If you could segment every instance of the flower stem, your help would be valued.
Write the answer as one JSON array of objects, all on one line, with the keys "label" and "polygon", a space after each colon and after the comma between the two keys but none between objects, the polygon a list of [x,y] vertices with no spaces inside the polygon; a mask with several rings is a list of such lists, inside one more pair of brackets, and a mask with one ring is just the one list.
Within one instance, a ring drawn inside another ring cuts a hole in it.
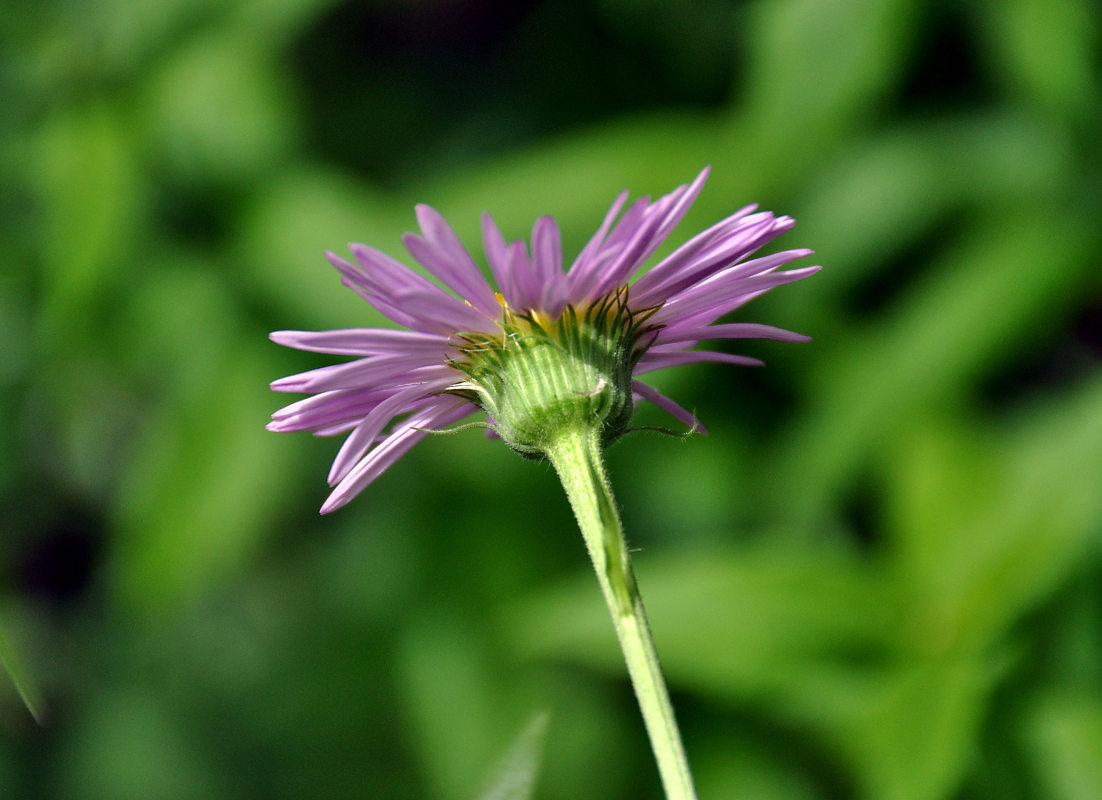
[{"label": "flower stem", "polygon": [[604,467],[602,449],[597,430],[582,429],[566,430],[553,441],[547,453],[559,476],[574,512],[608,606],[642,713],[668,800],[696,800],[696,795],[683,746],[633,572],[618,513]]}]

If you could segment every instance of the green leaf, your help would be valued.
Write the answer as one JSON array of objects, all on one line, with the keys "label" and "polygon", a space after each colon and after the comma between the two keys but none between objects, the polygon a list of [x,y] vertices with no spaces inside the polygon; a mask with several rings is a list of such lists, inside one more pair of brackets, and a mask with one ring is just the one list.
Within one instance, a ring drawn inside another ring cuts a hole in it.
[{"label": "green leaf", "polygon": [[1093,381],[1041,408],[1033,409],[1019,431],[997,443],[977,436],[972,428],[947,426],[944,418],[935,425],[920,425],[900,445],[898,470],[892,473],[889,532],[897,545],[895,569],[902,591],[914,591],[910,600],[915,628],[901,631],[911,644],[935,653],[954,648],[981,648],[992,643],[1026,612],[1075,574],[1102,519],[1102,500],[1095,477],[1102,474],[1102,381]]},{"label": "green leaf", "polygon": [[[791,700],[818,692],[823,677],[841,672],[874,654],[893,622],[893,612],[876,580],[856,559],[824,547],[795,547],[768,545],[757,548],[714,548],[675,558],[636,557],[636,570],[662,664],[672,687],[690,686],[702,692],[745,701],[755,697],[776,701],[778,693],[788,694]],[[593,576],[588,574],[526,599],[506,611],[501,632],[520,654],[530,656],[565,656],[621,673],[624,668]]]},{"label": "green leaf", "polygon": [[1044,797],[1054,800],[1073,800],[1102,797],[1102,726],[1102,702],[1080,691],[1072,692],[1054,689],[1037,697],[1024,721],[1024,736],[1031,749],[1031,763],[1044,789]]},{"label": "green leaf", "polygon": [[831,747],[844,758],[864,789],[863,796],[880,800],[936,800],[954,796],[964,775],[984,716],[989,690],[1002,671],[981,659],[953,660],[904,663],[867,682],[861,690],[848,696],[845,704],[835,702],[821,719],[829,731]]},{"label": "green leaf", "polygon": [[0,626],[0,666],[10,679],[23,702],[36,721],[41,724],[43,720],[44,707],[42,698],[38,688],[15,648],[6,635],[2,626]]},{"label": "green leaf", "polygon": [[143,109],[149,128],[156,136],[154,144],[161,159],[178,179],[198,185],[249,180],[272,166],[290,149],[295,138],[293,117],[289,112],[287,85],[277,59],[253,36],[243,37],[235,30],[220,30],[186,40],[170,52],[147,82]]},{"label": "green leaf", "polygon": [[294,457],[295,439],[265,431],[266,411],[274,406],[265,383],[278,373],[270,355],[262,352],[266,342],[259,340],[226,347],[224,362],[210,365],[202,389],[176,403],[167,401],[147,419],[132,458],[127,462],[116,508],[118,532],[110,554],[109,573],[112,591],[128,612],[150,618],[196,599],[216,582],[242,568],[277,524],[284,510],[283,499],[293,496],[292,488],[305,477],[306,465]]},{"label": "green leaf", "polygon": [[521,732],[504,755],[486,789],[481,796],[481,800],[529,800],[535,787],[540,761],[540,753],[546,733],[550,715],[544,711],[536,714]]},{"label": "green leaf", "polygon": [[966,235],[925,270],[922,280],[880,320],[828,342],[817,343],[816,358],[830,367],[819,371],[810,389],[816,397],[803,418],[792,422],[787,437],[775,444],[775,462],[759,470],[770,477],[770,513],[816,527],[830,514],[829,507],[856,478],[861,468],[895,438],[901,421],[940,404],[957,402],[982,376],[996,372],[999,365],[1035,339],[1037,329],[1048,321],[1054,305],[1068,303],[1080,290],[1084,275],[1094,266],[1089,259],[1090,233],[1076,215],[1056,210],[1025,209],[995,213],[971,227]]},{"label": "green leaf", "polygon": [[868,119],[868,104],[891,85],[904,64],[912,28],[910,1],[902,0],[863,0],[856,2],[809,0],[783,0],[756,5],[750,20],[749,42],[751,49],[747,79],[745,116],[752,129],[797,160],[808,157],[852,122],[861,123]]},{"label": "green leaf", "polygon": [[998,62],[989,74],[1008,84],[1011,91],[1062,111],[1080,115],[1097,114],[1097,58],[1099,35],[1097,8],[1087,0],[999,0],[985,3],[988,25],[978,26]]},{"label": "green leaf", "polygon": [[38,331],[47,352],[54,346],[64,353],[87,336],[78,326],[89,321],[95,311],[111,302],[111,291],[123,277],[128,262],[126,257],[144,220],[141,200],[144,188],[122,114],[107,102],[94,102],[57,111],[39,131],[32,176],[40,205],[40,234],[44,304],[37,317]]}]

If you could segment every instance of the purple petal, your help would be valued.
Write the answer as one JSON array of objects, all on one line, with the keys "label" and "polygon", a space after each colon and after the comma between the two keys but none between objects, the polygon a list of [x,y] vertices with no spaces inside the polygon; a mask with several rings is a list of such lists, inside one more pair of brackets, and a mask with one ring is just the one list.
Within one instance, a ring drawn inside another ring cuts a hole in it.
[{"label": "purple petal", "polygon": [[534,268],[542,283],[559,279],[562,275],[562,251],[561,236],[558,225],[552,217],[545,216],[538,219],[533,227],[532,238],[532,256]]},{"label": "purple petal", "polygon": [[[480,331],[491,331],[495,329],[493,318],[489,318],[472,307],[461,303],[442,302],[439,296],[418,290],[405,290],[395,293],[395,302],[418,321],[417,328],[438,333],[445,331],[454,333]],[[495,300],[495,306],[500,310]]]},{"label": "purple petal", "polygon": [[[705,166],[689,186],[680,194],[664,216],[660,226],[655,233],[655,240],[651,249],[647,254],[648,256],[661,242],[665,240],[681,220],[695,201],[710,174],[710,166]],[[676,196],[675,192],[671,197]]]},{"label": "purple petal", "polygon": [[266,427],[270,430],[281,432],[309,430],[317,430],[360,420],[374,407],[393,393],[394,389],[390,387],[383,389],[355,390],[337,390],[320,393],[291,404],[273,413],[272,420]]},{"label": "purple petal", "polygon": [[681,187],[660,199],[649,210],[646,218],[621,254],[605,269],[599,281],[595,285],[591,293],[598,296],[625,284],[627,280],[670,234],[695,200],[707,179],[710,169],[706,167],[690,185]]},{"label": "purple petal", "polygon": [[796,343],[810,342],[810,337],[783,329],[767,325],[752,323],[735,323],[719,325],[704,325],[685,328],[679,328],[675,323],[660,330],[654,344],[658,346],[679,343],[686,347],[698,341],[712,339],[764,339]]},{"label": "purple petal", "polygon": [[[768,211],[747,218],[734,230],[725,232],[695,252],[688,253],[677,251],[639,279],[632,287],[633,302],[640,307],[658,305],[670,297],[695,284],[727,270],[734,270],[738,276],[753,274],[764,270],[756,267],[754,261],[748,262],[736,271],[734,265],[778,236],[790,227],[790,218],[775,219]],[[807,254],[811,251],[798,251],[800,255],[792,255],[789,261]]]},{"label": "purple petal", "polygon": [[579,254],[570,270],[570,274],[583,271],[586,265],[601,248],[611,226],[630,194],[627,190],[623,190],[616,198],[607,213],[601,225]]},{"label": "purple petal", "polygon": [[[620,254],[646,216],[649,205],[649,198],[644,196],[637,199],[628,209],[617,223],[606,240],[592,247],[595,237],[586,248],[591,251],[576,260],[568,275],[569,294],[572,302],[582,302],[595,295],[594,287],[601,278],[604,268]],[[602,230],[607,226],[603,223]]]},{"label": "purple petal", "polygon": [[609,263],[601,265],[601,270],[589,292],[589,299],[602,295],[626,283],[628,278],[636,271],[644,259],[660,245],[662,240],[657,237],[657,232],[686,187],[680,187],[676,192],[661,198],[649,207],[630,239]]},{"label": "purple petal", "polygon": [[656,352],[652,350],[645,354],[634,370],[634,374],[643,374],[660,369],[694,363],[709,362],[728,363],[743,366],[763,366],[764,362],[759,359],[738,355],[709,351]]},{"label": "purple petal", "polygon": [[713,312],[716,318],[733,310],[751,299],[777,286],[797,281],[809,276],[820,270],[820,265],[777,273],[766,274],[725,282],[720,274],[692,287],[666,302],[651,319],[652,324],[658,325],[672,322],[679,318],[706,312]]},{"label": "purple petal", "polygon": [[399,309],[390,301],[380,296],[375,286],[375,281],[360,268],[331,252],[327,250],[326,257],[342,274],[342,284],[356,293],[370,305],[389,319],[404,327],[411,328],[417,327],[417,321],[407,314]]},{"label": "purple petal", "polygon": [[539,299],[539,307],[553,317],[557,317],[561,313],[567,302],[567,290],[566,277],[562,269],[562,252],[561,235],[557,224],[552,217],[542,217],[534,224],[532,236],[532,247],[533,269],[542,287]]},{"label": "purple petal", "polygon": [[275,331],[269,335],[271,340],[281,345],[301,350],[331,354],[363,356],[417,352],[435,352],[443,356],[449,349],[449,336],[405,330],[379,329],[367,329],[361,328],[312,332],[306,331]]},{"label": "purple petal", "polygon": [[637,280],[633,288],[650,291],[653,285],[663,281],[672,275],[677,276],[687,264],[696,262],[704,251],[711,251],[715,246],[746,226],[754,225],[756,220],[773,216],[767,212],[750,216],[757,208],[756,203],[746,206],[700,233],[679,247],[669,256]]},{"label": "purple petal", "polygon": [[477,407],[464,399],[448,396],[441,396],[438,403],[424,412],[404,421],[380,444],[362,458],[333,491],[321,508],[321,514],[329,513],[344,505],[399,459],[417,443],[429,434],[418,428],[437,428],[448,425],[476,411]]},{"label": "purple petal", "polygon": [[333,437],[345,434],[353,430],[359,423],[359,419],[354,419],[331,424],[319,428],[312,433],[316,437]]},{"label": "purple petal", "polygon": [[[362,268],[345,275],[350,279],[361,283],[389,307],[395,309],[411,321],[402,324],[408,327],[424,331],[440,333],[454,329],[440,319],[439,313],[446,313],[448,320],[463,319],[480,319],[479,315],[472,312],[471,306],[389,256],[365,245],[351,244],[350,248]],[[409,308],[405,299],[415,294],[423,298],[421,306],[427,305],[442,311],[420,316]]]},{"label": "purple petal", "polygon": [[513,279],[513,295],[515,299],[506,298],[513,311],[537,308],[542,291],[542,287],[526,249],[524,241],[516,240],[508,246],[509,269]]},{"label": "purple petal", "polygon": [[362,420],[342,445],[331,467],[328,477],[328,482],[331,486],[341,481],[363,456],[393,417],[411,410],[411,406],[414,402],[436,394],[449,386],[454,380],[439,380],[406,387],[397,391],[374,407]]},{"label": "purple petal", "polygon": [[482,215],[482,228],[484,248],[491,271],[498,289],[509,303],[515,302],[515,294],[510,266],[510,259],[505,239],[490,214],[487,212]]},{"label": "purple petal", "polygon": [[690,412],[670,398],[660,393],[652,387],[640,381],[632,380],[631,386],[634,393],[660,407],[668,413],[691,428],[695,428],[698,432],[707,435],[707,428]]},{"label": "purple petal", "polygon": [[438,359],[428,359],[422,353],[414,356],[377,356],[319,368],[280,379],[271,383],[271,388],[276,391],[310,393],[322,392],[337,389],[377,388],[387,383],[409,383],[457,374],[449,365],[439,363]]},{"label": "purple petal", "polygon": [[421,204],[416,207],[416,214],[424,238],[411,234],[403,235],[403,243],[416,260],[472,306],[491,318],[497,315],[499,308],[489,284],[454,231],[436,210],[426,205]]},{"label": "purple petal", "polygon": [[395,291],[414,289],[436,292],[455,301],[459,302],[430,281],[407,266],[388,255],[369,246],[353,242],[349,247],[355,258],[358,266],[353,268],[353,272],[347,274],[351,279],[357,280],[377,294],[388,296]]},{"label": "purple petal", "polygon": [[[321,437],[330,437],[345,434],[355,430],[363,420],[363,415],[354,419],[350,419],[321,427],[314,431],[314,436]],[[438,395],[432,395],[410,402],[406,408],[407,412],[411,414],[417,413],[437,402]],[[374,441],[378,443],[385,439],[390,434],[380,434]],[[387,391],[393,392],[393,388]]]}]

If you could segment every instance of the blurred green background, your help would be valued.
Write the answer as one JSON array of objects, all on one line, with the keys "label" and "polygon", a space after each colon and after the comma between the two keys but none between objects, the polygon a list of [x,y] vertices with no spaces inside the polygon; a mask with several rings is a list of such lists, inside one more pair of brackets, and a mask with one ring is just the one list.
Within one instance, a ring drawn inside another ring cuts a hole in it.
[{"label": "blurred green background", "polygon": [[738,350],[768,360],[764,371],[705,365],[662,372],[655,381],[709,424],[711,436],[680,441],[640,433],[611,449],[611,471],[702,798],[1077,799],[1102,798],[1102,98],[1099,7],[1090,0],[453,1],[209,0],[5,2],[0,10],[0,615],[1,651],[43,711],[37,726],[9,681],[0,679],[0,797],[111,800],[122,798],[474,798],[533,715],[550,712],[536,798],[659,798],[659,782],[596,584],[554,474],[474,432],[427,440],[342,512],[318,517],[336,441],[265,432],[268,414],[292,398],[268,392],[267,381],[330,361],[270,344],[268,330],[376,326],[383,321],[340,283],[321,253],[360,240],[397,255],[417,201],[434,204],[477,251],[479,213],[490,209],[510,237],[524,236],[538,214],[556,214],[575,254],[620,189],[661,194],[712,163],[713,175],[674,243],[751,201],[801,221],[778,246],[815,248],[823,273],[763,298],[736,315],[814,335],[805,347],[751,341]]}]

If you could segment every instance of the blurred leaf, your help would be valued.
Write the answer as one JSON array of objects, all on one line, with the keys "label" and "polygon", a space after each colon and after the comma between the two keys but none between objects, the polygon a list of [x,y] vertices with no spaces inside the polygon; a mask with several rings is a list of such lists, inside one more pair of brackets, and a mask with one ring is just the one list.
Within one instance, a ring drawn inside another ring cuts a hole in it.
[{"label": "blurred leaf", "polygon": [[983,4],[988,24],[977,27],[985,36],[999,64],[991,73],[1009,84],[1009,88],[1019,94],[1065,113],[1069,112],[1084,119],[1097,115],[1099,94],[1098,47],[1102,37],[1097,6],[1086,0],[998,0]]},{"label": "blurred leaf", "polygon": [[256,37],[273,47],[286,46],[287,40],[298,34],[314,22],[317,17],[333,6],[339,5],[340,0],[239,0],[229,15],[237,36]]},{"label": "blurred leaf", "polygon": [[31,343],[32,317],[29,307],[29,292],[23,280],[17,280],[13,273],[0,275],[0,339],[5,345],[0,351],[0,391],[26,379],[32,359]]},{"label": "blurred leaf", "polygon": [[1042,694],[1032,703],[1022,734],[1032,748],[1031,765],[1039,779],[1048,800],[1079,800],[1086,798],[1102,797],[1102,761],[1098,757],[1102,750],[1102,703],[1097,695],[1092,697],[1081,691],[1063,691],[1056,689]]},{"label": "blurred leaf", "polygon": [[469,797],[485,772],[485,765],[493,762],[493,749],[499,745],[498,732],[506,718],[499,678],[493,674],[484,639],[477,635],[470,622],[453,613],[446,616],[439,609],[421,616],[416,624],[410,625],[397,655],[405,694],[406,723],[411,727],[435,797],[444,799]]},{"label": "blurred leaf", "polygon": [[920,661],[901,665],[866,685],[863,691],[851,696],[848,706],[837,705],[838,717],[819,721],[830,729],[832,746],[845,754],[850,768],[864,788],[863,796],[880,800],[935,800],[954,796],[967,770],[984,715],[988,693],[1001,672],[983,659],[952,661]]},{"label": "blurred leaf", "polygon": [[94,4],[70,3],[55,4],[61,13],[53,24],[63,32],[65,46],[73,50],[93,50],[97,53],[96,67],[109,75],[129,75],[147,68],[150,62],[170,49],[180,36],[205,17],[220,4],[217,0],[166,0],[156,3],[145,3],[133,0],[103,0]]},{"label": "blurred leaf", "polygon": [[34,177],[41,207],[41,273],[44,283],[44,304],[36,321],[38,334],[46,348],[70,347],[86,338],[77,332],[90,323],[101,308],[109,305],[110,291],[119,284],[127,262],[124,257],[142,226],[138,225],[143,188],[122,113],[105,102],[95,102],[59,110],[39,132]]},{"label": "blurred leaf", "polygon": [[271,166],[288,151],[295,136],[295,123],[281,72],[271,54],[252,38],[244,39],[234,30],[220,30],[185,41],[161,66],[146,84],[146,100],[149,128],[171,171],[190,184],[244,180]]},{"label": "blurred leaf", "polygon": [[0,626],[0,666],[10,679],[23,702],[35,720],[41,724],[43,720],[44,706],[40,691],[25,666],[23,660],[5,633],[3,626]]},{"label": "blurred leaf", "polygon": [[[877,322],[834,342],[817,342],[820,360],[831,368],[818,371],[808,414],[793,423],[785,440],[776,444],[774,464],[762,473],[782,476],[772,482],[779,490],[769,498],[771,510],[814,526],[854,476],[864,459],[883,448],[884,438],[904,419],[921,409],[952,401],[1035,336],[1036,329],[1050,319],[1052,306],[1072,299],[1091,263],[1088,259],[1094,233],[1073,215],[1035,209],[1001,210],[973,225],[959,243],[929,265],[908,294]],[[1060,268],[1036,269],[1037,264],[1060,264]]]},{"label": "blurred leaf", "polygon": [[[800,193],[806,195],[800,215],[799,237],[816,244],[817,256],[829,269],[815,280],[816,291],[801,296],[800,313],[842,324],[847,317],[831,306],[842,301],[852,302],[850,295],[900,252],[913,247],[932,256],[942,250],[945,226],[961,208],[1021,194],[1058,197],[1067,188],[1053,176],[1073,178],[1075,171],[1070,138],[1020,113],[983,112],[935,121],[926,118],[892,127],[879,127],[873,135],[848,143]],[[905,285],[909,276],[901,275],[898,282]]]},{"label": "blurred leaf", "polygon": [[728,724],[707,729],[704,736],[697,734],[688,744],[690,762],[699,798],[752,798],[756,800],[820,800],[831,795],[820,790],[807,755],[798,747],[793,747],[793,736],[786,730],[777,734],[752,724],[745,723],[736,726]]},{"label": "blurred leaf", "polygon": [[78,346],[63,358],[47,360],[40,368],[30,392],[26,416],[28,428],[26,435],[36,443],[30,460],[59,485],[78,495],[102,498],[111,491],[125,465],[119,456],[130,442],[136,413],[129,387],[107,348],[99,349],[104,340],[82,343],[97,350],[82,353]]},{"label": "blurred leaf", "polygon": [[908,0],[781,0],[754,5],[750,20],[748,77],[741,121],[772,148],[786,153],[790,162],[804,165],[846,128],[867,123],[869,106],[886,93],[903,65],[913,33],[913,17],[916,4]]},{"label": "blurred leaf", "polygon": [[111,556],[111,586],[127,612],[142,617],[152,617],[192,600],[218,578],[242,567],[279,520],[283,505],[276,499],[284,497],[303,475],[289,456],[295,445],[290,437],[274,435],[264,429],[268,382],[274,372],[261,341],[228,347],[226,360],[211,366],[204,388],[180,408],[169,402],[147,420],[136,451],[128,463],[117,507],[117,534]]},{"label": "blurred leaf", "polygon": [[1081,477],[1102,474],[1102,382],[1094,381],[1030,415],[1028,424],[1011,440],[1009,452],[1002,453],[993,444],[947,428],[919,429],[913,438],[900,444],[904,470],[894,476],[891,494],[897,497],[890,530],[897,536],[900,577],[918,592],[912,601],[920,629],[906,632],[911,641],[933,649],[983,647],[992,642],[1024,612],[1074,573],[1102,520],[1102,496]]},{"label": "blurred leaf", "polygon": [[687,84],[686,90],[699,93],[701,84],[710,87],[722,84],[730,67],[735,29],[734,6],[719,0],[702,0],[692,3],[670,3],[665,0],[602,0],[597,5],[600,12],[610,25],[618,29],[651,52],[662,72],[669,74],[678,84]]},{"label": "blurred leaf", "polygon": [[539,769],[540,753],[550,716],[545,712],[541,712],[532,719],[504,755],[500,764],[486,791],[480,796],[481,800],[529,800],[534,790]]},{"label": "blurred leaf", "polygon": [[234,248],[234,257],[251,283],[251,292],[265,301],[288,328],[321,329],[391,325],[356,294],[341,284],[339,275],[324,257],[326,249],[347,257],[346,245],[351,242],[364,242],[397,256],[400,250],[400,233],[416,223],[411,204],[392,202],[343,175],[308,166],[272,177],[256,200],[245,210]]},{"label": "blurred leaf", "polygon": [[[117,313],[112,321],[112,331],[119,353],[118,358],[157,400],[176,406],[196,404],[213,391],[211,373],[232,360],[236,341],[242,338],[243,303],[234,295],[225,271],[216,259],[205,253],[195,253],[166,248],[159,257],[158,268],[138,276],[131,282],[126,297],[120,299]],[[251,344],[261,347],[266,346],[262,340]]]},{"label": "blurred leaf", "polygon": [[213,800],[238,796],[239,785],[231,791],[230,781],[208,767],[203,757],[204,742],[190,736],[186,725],[165,703],[161,695],[147,687],[130,685],[102,691],[82,704],[77,717],[67,724],[59,751],[62,755],[57,773],[61,797],[84,800],[117,800],[121,798],[155,797],[170,800],[201,797]]},{"label": "blurred leaf", "polygon": [[[663,667],[673,686],[689,685],[705,693],[746,700],[755,697],[772,698],[798,687],[801,682],[856,666],[876,656],[876,647],[893,621],[893,612],[873,577],[856,560],[827,548],[800,549],[769,544],[757,548],[713,549],[675,558],[636,558],[636,568]],[[565,656],[622,673],[624,667],[594,579],[588,574],[512,605],[504,618],[503,633],[521,653],[530,656]]]}]

